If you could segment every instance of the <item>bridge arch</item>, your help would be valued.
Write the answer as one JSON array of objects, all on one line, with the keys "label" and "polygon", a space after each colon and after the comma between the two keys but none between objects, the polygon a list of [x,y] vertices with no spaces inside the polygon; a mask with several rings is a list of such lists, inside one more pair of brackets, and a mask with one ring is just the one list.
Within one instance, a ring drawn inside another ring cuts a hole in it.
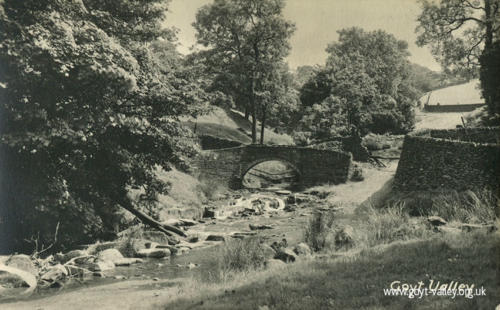
[{"label": "bridge arch", "polygon": [[301,170],[288,160],[280,157],[265,157],[267,158],[262,158],[249,163],[241,169],[241,175],[238,177],[241,181],[241,187],[254,188],[264,188],[270,185],[280,187],[284,186],[287,188],[295,188],[300,184],[301,174]]},{"label": "bridge arch", "polygon": [[279,161],[284,163],[294,170],[300,177],[301,173],[300,169],[293,164],[293,163],[286,159],[279,157],[274,157],[270,156],[272,157],[267,157],[260,159],[258,159],[250,163],[249,163],[244,167],[242,167],[240,178],[243,178],[251,169],[260,164],[265,162],[272,161]]}]

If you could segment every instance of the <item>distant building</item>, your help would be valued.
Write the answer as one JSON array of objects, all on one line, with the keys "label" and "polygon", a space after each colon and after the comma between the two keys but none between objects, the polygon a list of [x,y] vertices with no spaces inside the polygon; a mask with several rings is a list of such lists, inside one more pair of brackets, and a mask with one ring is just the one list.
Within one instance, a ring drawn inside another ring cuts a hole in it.
[{"label": "distant building", "polygon": [[485,104],[484,99],[481,98],[481,92],[479,88],[479,80],[475,79],[463,84],[455,85],[432,91],[425,94],[419,99],[420,106],[423,106],[425,111],[432,112],[466,112],[474,110],[479,107],[483,106]]}]

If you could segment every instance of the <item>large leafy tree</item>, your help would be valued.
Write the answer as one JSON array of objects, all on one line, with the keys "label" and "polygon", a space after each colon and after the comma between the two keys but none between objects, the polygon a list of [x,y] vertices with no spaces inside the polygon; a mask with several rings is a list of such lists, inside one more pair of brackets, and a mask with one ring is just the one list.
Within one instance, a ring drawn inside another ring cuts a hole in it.
[{"label": "large leafy tree", "polygon": [[[366,32],[359,28],[351,28],[339,30],[339,40],[329,45],[327,51],[329,55],[325,67],[317,69],[317,74],[302,86],[301,93],[301,100],[304,107],[303,131],[308,131],[308,124],[315,125],[311,128],[313,137],[324,139],[335,134],[350,134],[357,131],[364,133],[370,131],[379,133],[390,132],[405,132],[411,129],[414,123],[413,108],[417,98],[417,93],[412,84],[410,63],[406,60],[409,55],[406,42],[398,40],[393,36],[383,31]],[[330,119],[323,121],[319,121],[320,117]],[[327,126],[335,126],[328,130]]]},{"label": "large leafy tree", "polygon": [[418,18],[419,23],[416,29],[418,35],[417,44],[421,46],[429,45],[434,56],[440,62],[444,69],[468,77],[474,77],[478,75],[480,68],[484,69],[481,79],[483,94],[491,114],[499,113],[500,99],[495,91],[500,85],[500,83],[491,88],[492,81],[495,81],[495,74],[484,74],[489,66],[495,66],[495,46],[499,39],[500,31],[500,0],[445,0],[435,1],[421,0],[422,11]]},{"label": "large leafy tree", "polygon": [[262,95],[268,87],[269,81],[278,81],[271,76],[276,76],[276,64],[279,64],[288,53],[290,48],[288,40],[294,31],[294,25],[283,17],[282,12],[284,5],[284,0],[215,0],[214,2],[199,9],[196,15],[196,21],[193,25],[196,29],[198,42],[207,48],[205,53],[209,69],[218,76],[216,80],[223,84],[227,92],[235,95],[234,101],[243,103],[244,109],[252,115],[252,139],[255,144],[257,140],[257,118],[260,111],[265,115],[268,105]]},{"label": "large leafy tree", "polygon": [[188,70],[178,67],[179,59],[175,53],[159,43],[171,40],[174,33],[161,27],[163,17],[168,1],[157,0],[139,1],[130,0],[110,1],[77,0],[69,1],[45,0],[5,0],[0,2],[0,104],[1,208],[2,249],[23,247],[25,237],[35,236],[40,244],[47,243],[53,238],[54,228],[59,225],[59,243],[68,246],[74,243],[109,237],[118,223],[115,214],[119,207],[125,208],[146,222],[169,234],[169,230],[182,233],[174,228],[161,225],[140,211],[140,207],[127,196],[127,188],[144,188],[150,199],[167,190],[167,186],[158,180],[153,172],[156,164],[168,169],[170,163],[181,163],[196,150],[182,138],[185,134],[176,121],[177,116],[197,113],[203,92],[197,88]]}]

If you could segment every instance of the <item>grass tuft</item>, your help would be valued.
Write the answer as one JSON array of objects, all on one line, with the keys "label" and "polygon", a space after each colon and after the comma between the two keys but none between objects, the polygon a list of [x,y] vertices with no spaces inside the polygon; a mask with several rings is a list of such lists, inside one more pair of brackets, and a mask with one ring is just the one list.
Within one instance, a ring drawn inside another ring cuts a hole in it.
[{"label": "grass tuft", "polygon": [[211,272],[207,280],[217,282],[224,282],[232,278],[237,273],[244,273],[260,269],[264,266],[266,259],[262,241],[260,238],[254,237],[255,238],[242,239],[244,240],[237,239],[229,241],[222,245],[215,258],[214,271]]},{"label": "grass tuft", "polygon": [[304,233],[304,240],[306,244],[308,244],[311,249],[316,252],[320,251],[327,246],[327,241],[329,236],[332,232],[332,227],[334,223],[334,211],[323,213],[325,212],[318,212],[314,213],[307,226]]}]

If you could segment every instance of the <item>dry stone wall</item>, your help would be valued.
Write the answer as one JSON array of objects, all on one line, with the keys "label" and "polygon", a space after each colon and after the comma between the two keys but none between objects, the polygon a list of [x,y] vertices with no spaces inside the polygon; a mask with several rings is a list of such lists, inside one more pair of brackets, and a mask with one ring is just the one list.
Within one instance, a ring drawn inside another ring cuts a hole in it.
[{"label": "dry stone wall", "polygon": [[438,130],[427,130],[410,134],[405,137],[402,151],[395,178],[394,187],[399,190],[406,191],[426,190],[439,191],[454,190],[458,191],[469,190],[481,190],[487,188],[498,190],[499,186],[500,164],[500,146],[498,142],[499,128],[475,128],[473,129]]}]

